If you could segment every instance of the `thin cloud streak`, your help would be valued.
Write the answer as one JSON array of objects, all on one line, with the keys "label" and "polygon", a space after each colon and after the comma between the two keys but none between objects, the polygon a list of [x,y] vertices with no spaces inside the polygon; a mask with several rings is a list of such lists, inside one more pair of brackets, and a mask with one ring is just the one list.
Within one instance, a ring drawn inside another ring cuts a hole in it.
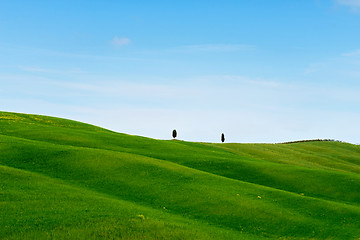
[{"label": "thin cloud streak", "polygon": [[240,44],[199,44],[197,45],[191,45],[177,46],[168,48],[138,51],[137,53],[142,54],[184,54],[205,53],[227,53],[245,51],[249,51],[254,50],[257,48],[256,47],[252,45]]},{"label": "thin cloud streak", "polygon": [[342,54],[342,56],[349,57],[355,56],[359,56],[360,54],[360,50],[356,50],[354,51]]},{"label": "thin cloud streak", "polygon": [[87,72],[80,69],[67,69],[63,70],[53,69],[38,67],[23,66],[19,66],[18,68],[26,72],[37,73],[41,73],[58,74],[86,74]]},{"label": "thin cloud streak", "polygon": [[197,52],[230,52],[237,51],[250,50],[254,49],[254,46],[241,44],[202,44],[200,45],[193,45],[181,46],[170,49],[167,51],[176,52],[182,52],[186,53]]},{"label": "thin cloud streak", "polygon": [[360,7],[360,0],[337,0],[335,1],[339,4],[348,6],[353,7]]},{"label": "thin cloud streak", "polygon": [[125,37],[120,38],[116,36],[112,39],[111,43],[113,43],[111,44],[117,47],[119,47],[130,44],[131,40],[129,38],[125,38]]},{"label": "thin cloud streak", "polygon": [[360,0],[335,0],[335,1],[337,4],[349,7],[351,10],[352,11],[358,13],[360,10]]},{"label": "thin cloud streak", "polygon": [[7,54],[18,54],[28,56],[47,56],[60,58],[75,59],[89,60],[100,61],[108,61],[129,60],[144,60],[144,59],[132,57],[123,57],[107,55],[91,54],[81,53],[77,52],[73,52],[59,51],[50,49],[33,47],[32,47],[11,46],[3,50],[0,49],[4,55]]}]

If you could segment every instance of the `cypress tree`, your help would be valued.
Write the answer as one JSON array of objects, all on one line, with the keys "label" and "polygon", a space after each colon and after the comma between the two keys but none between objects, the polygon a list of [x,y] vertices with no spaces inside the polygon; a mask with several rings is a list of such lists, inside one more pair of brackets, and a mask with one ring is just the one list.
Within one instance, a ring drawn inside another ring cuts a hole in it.
[{"label": "cypress tree", "polygon": [[224,142],[225,141],[225,137],[223,132],[221,135],[221,142]]},{"label": "cypress tree", "polygon": [[172,132],[172,137],[175,139],[177,136],[177,131],[174,129]]}]

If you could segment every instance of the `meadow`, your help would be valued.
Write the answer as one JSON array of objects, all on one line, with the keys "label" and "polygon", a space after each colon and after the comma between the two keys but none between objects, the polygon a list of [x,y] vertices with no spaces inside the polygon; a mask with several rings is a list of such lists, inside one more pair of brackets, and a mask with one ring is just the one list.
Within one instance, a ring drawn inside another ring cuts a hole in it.
[{"label": "meadow", "polygon": [[327,141],[317,141],[275,144],[201,143],[176,140],[159,140],[115,132],[88,124],[52,117],[4,112],[0,112],[0,239],[360,239],[360,146],[347,143]]}]

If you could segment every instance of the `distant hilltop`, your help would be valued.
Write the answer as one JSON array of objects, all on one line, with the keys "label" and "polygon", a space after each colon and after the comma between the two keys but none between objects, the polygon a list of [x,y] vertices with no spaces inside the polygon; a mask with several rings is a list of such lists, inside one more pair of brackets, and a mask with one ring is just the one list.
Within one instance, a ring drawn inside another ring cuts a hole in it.
[{"label": "distant hilltop", "polygon": [[311,139],[309,140],[303,140],[291,141],[279,143],[280,144],[288,144],[297,143],[312,142],[339,142],[346,143],[343,141],[332,139]]}]

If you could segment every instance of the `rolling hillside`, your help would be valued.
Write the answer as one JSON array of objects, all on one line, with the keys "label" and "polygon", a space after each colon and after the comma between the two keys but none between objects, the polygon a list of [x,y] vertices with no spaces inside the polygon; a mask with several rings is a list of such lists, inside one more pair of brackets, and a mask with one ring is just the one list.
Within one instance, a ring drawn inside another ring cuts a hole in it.
[{"label": "rolling hillside", "polygon": [[4,112],[0,112],[0,239],[238,239],[360,239],[360,146],[337,142],[310,142],[286,144],[242,144],[228,143],[222,144],[202,143],[168,140],[158,140],[118,133],[90,125],[58,118]]}]

